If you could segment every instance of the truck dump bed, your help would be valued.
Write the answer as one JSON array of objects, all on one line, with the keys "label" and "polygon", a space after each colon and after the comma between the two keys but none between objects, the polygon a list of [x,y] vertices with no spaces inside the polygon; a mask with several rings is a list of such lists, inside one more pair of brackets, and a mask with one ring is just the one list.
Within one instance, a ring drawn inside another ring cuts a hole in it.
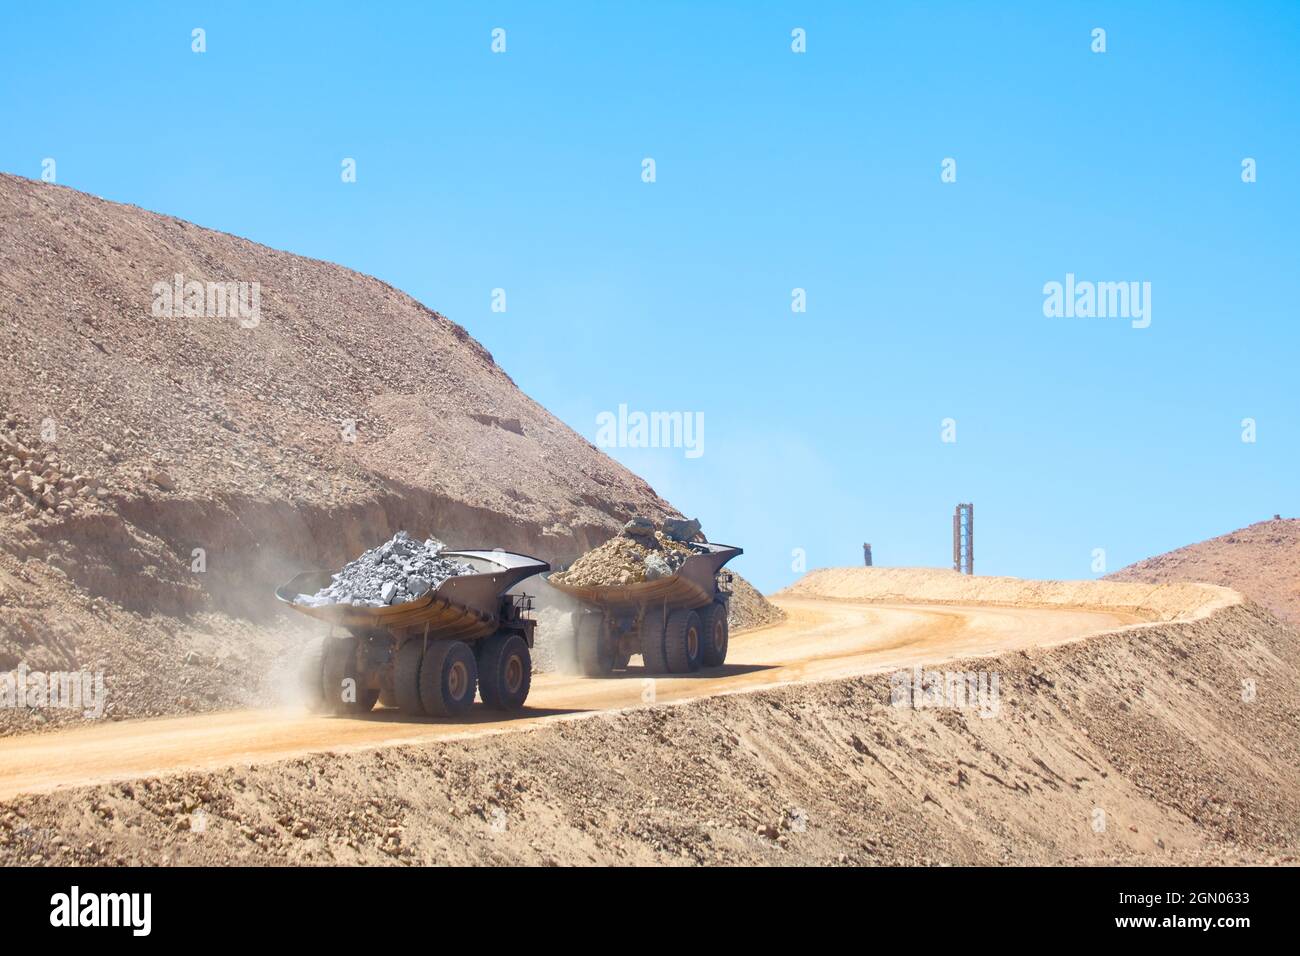
[{"label": "truck dump bed", "polygon": [[522,580],[549,570],[549,563],[530,556],[502,551],[443,551],[444,556],[462,559],[481,569],[475,573],[449,578],[420,598],[398,605],[375,607],[332,604],[320,606],[311,606],[294,603],[297,596],[314,593],[331,583],[333,571],[308,571],[300,573],[276,590],[276,598],[300,613],[352,630],[371,630],[416,627],[438,633],[439,637],[472,640],[492,634],[497,628],[500,596]]},{"label": "truck dump bed", "polygon": [[670,607],[698,608],[713,602],[716,573],[730,560],[743,552],[742,548],[714,543],[691,543],[690,547],[698,553],[690,555],[674,575],[651,581],[638,582],[626,585],[584,587],[569,585],[555,579],[553,574],[544,578],[554,588],[587,604],[618,610],[653,604],[664,604]]}]

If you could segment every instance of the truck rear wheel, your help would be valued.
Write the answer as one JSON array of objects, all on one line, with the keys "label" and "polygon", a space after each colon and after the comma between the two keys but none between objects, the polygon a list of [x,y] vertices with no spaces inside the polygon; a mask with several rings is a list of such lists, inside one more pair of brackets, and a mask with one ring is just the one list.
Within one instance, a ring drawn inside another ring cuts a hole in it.
[{"label": "truck rear wheel", "polygon": [[522,708],[530,691],[531,679],[531,655],[526,641],[516,633],[500,632],[478,642],[476,649],[480,697],[485,705],[496,710],[513,711]]},{"label": "truck rear wheel", "polygon": [[430,643],[424,655],[419,671],[419,694],[426,714],[437,717],[460,717],[467,713],[472,706],[477,685],[477,665],[473,651],[464,642],[444,640]]},{"label": "truck rear wheel", "polygon": [[399,647],[394,665],[394,688],[397,708],[403,713],[412,716],[424,716],[425,712],[420,696],[420,671],[424,653],[424,641],[418,638],[410,638]]},{"label": "truck rear wheel", "polygon": [[662,608],[656,607],[645,610],[640,627],[640,639],[643,662],[646,670],[651,673],[668,673],[668,666],[664,651],[665,622]]},{"label": "truck rear wheel", "polygon": [[607,676],[613,670],[614,656],[612,644],[605,623],[604,615],[600,613],[583,613],[579,615],[576,630],[576,649],[579,668],[583,676],[594,677]]},{"label": "truck rear wheel", "polygon": [[325,708],[330,712],[341,715],[361,715],[371,711],[378,699],[379,690],[364,688],[364,676],[358,661],[360,642],[354,635],[342,638],[330,638],[325,641],[322,672],[322,689]]},{"label": "truck rear wheel", "polygon": [[702,625],[702,648],[701,661],[703,667],[719,667],[725,662],[729,643],[728,609],[726,605],[720,602],[715,602],[699,612]]},{"label": "truck rear wheel", "polygon": [[298,682],[303,701],[310,712],[319,713],[325,711],[325,703],[323,679],[323,668],[326,637],[319,637],[311,640],[304,647],[299,659]]},{"label": "truck rear wheel", "polygon": [[703,630],[699,613],[682,607],[669,614],[664,641],[664,650],[668,672],[673,673],[686,673],[700,669],[703,643]]}]

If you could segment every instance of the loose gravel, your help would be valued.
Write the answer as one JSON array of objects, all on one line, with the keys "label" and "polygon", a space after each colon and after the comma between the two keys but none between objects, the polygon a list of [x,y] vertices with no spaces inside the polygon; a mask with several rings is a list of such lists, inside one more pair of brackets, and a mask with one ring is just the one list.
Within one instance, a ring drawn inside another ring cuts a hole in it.
[{"label": "loose gravel", "polygon": [[466,562],[441,556],[445,544],[433,537],[420,542],[403,531],[399,531],[392,539],[349,562],[333,578],[332,583],[313,595],[300,595],[294,603],[315,607],[337,604],[349,604],[355,607],[378,607],[402,604],[421,597],[451,577],[475,573],[475,569]]},{"label": "loose gravel", "polygon": [[567,570],[553,575],[554,581],[578,587],[617,586],[659,579],[675,574],[693,552],[687,544],[675,540],[661,532],[630,522],[622,533],[578,558]]}]

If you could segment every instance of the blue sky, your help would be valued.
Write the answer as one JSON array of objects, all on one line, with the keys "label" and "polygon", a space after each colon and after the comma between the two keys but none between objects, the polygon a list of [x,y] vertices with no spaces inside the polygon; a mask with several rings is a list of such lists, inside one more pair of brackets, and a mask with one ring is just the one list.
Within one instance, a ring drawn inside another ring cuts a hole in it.
[{"label": "blue sky", "polygon": [[[975,502],[977,571],[1038,577],[1093,577],[1093,548],[1105,548],[1107,569],[1273,515],[1300,515],[1297,304],[1300,295],[1300,3],[982,3],[745,4],[43,4],[9,8],[0,40],[0,169],[36,178],[52,156],[60,183],[379,276],[465,326],[528,393],[593,441],[598,413],[618,409],[702,412],[705,454],[687,459],[683,449],[609,449],[718,539],[747,548],[736,567],[768,591],[792,580],[796,547],[811,567],[858,563],[866,540],[882,565],[949,565],[951,509],[959,501]],[[1085,280],[1151,282],[1151,327],[1113,318],[1045,318],[1042,286],[1071,272]],[[342,158],[357,160],[357,182],[341,182]],[[1244,157],[1257,160],[1258,182],[1241,182]],[[807,289],[807,312],[791,312],[793,288]],[[207,52],[191,52],[192,28],[206,30]],[[491,52],[491,30],[506,29],[506,53]],[[807,53],[791,52],[792,29],[806,30]],[[507,312],[491,312],[492,289],[506,289]],[[942,419],[956,419],[956,443],[941,442]],[[957,182],[939,180],[946,157],[957,160]],[[1095,27],[1106,29],[1106,53],[1091,52]],[[657,181],[642,182],[643,158],[655,159]],[[1257,441],[1241,441],[1246,417],[1256,419]]]}]

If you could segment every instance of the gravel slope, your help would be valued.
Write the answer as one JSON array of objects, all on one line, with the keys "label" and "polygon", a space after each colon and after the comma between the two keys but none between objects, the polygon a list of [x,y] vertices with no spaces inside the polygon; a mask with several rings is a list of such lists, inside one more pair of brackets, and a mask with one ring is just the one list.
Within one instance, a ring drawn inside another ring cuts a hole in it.
[{"label": "gravel slope", "polygon": [[1138,562],[1108,576],[1106,580],[1162,583],[1184,581],[1204,582],[1231,587],[1252,598],[1283,620],[1300,626],[1300,519],[1275,518]]}]

